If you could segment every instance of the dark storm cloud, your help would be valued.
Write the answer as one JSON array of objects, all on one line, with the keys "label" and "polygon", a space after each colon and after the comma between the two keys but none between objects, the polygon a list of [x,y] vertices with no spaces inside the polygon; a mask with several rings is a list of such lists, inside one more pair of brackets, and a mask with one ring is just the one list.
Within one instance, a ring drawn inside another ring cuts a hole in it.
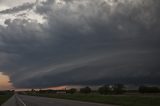
[{"label": "dark storm cloud", "polygon": [[26,3],[24,4],[19,6],[13,7],[13,8],[0,11],[0,14],[10,14],[20,12],[25,10],[32,9],[35,4],[33,3]]},{"label": "dark storm cloud", "polygon": [[110,1],[106,2],[103,0],[67,0],[57,3],[53,0],[47,0],[36,7],[36,13],[43,15],[47,22],[43,24],[40,24],[35,21],[22,19],[6,20],[7,27],[0,26],[0,41],[1,39],[0,48],[1,53],[0,59],[2,60],[1,69],[5,74],[9,75],[14,86],[21,88],[31,88],[56,86],[74,84],[102,84],[109,83],[154,84],[160,84],[158,81],[160,77],[159,67],[160,59],[159,52],[160,54],[160,44],[159,42],[160,38],[159,33],[160,23],[158,11],[160,10],[159,5],[159,0],[137,0],[133,1],[129,0],[115,0],[114,3]]}]

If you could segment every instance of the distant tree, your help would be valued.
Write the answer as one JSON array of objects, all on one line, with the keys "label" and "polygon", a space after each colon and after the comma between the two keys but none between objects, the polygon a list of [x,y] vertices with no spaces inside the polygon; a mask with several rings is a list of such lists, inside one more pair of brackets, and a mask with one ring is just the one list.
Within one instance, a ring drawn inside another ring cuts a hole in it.
[{"label": "distant tree", "polygon": [[160,91],[160,89],[157,87],[150,87],[144,86],[140,86],[139,88],[139,92],[142,93],[159,93]]},{"label": "distant tree", "polygon": [[15,93],[15,90],[10,91],[13,93]]},{"label": "distant tree", "polygon": [[14,91],[12,90],[3,90],[5,91],[0,91],[0,95],[13,95],[14,93]]},{"label": "distant tree", "polygon": [[109,86],[110,85],[105,85],[101,87],[98,89],[98,92],[101,94],[107,94],[111,92],[111,90]]},{"label": "distant tree", "polygon": [[67,93],[73,94],[77,92],[77,89],[73,88],[72,88],[68,90],[67,89]]},{"label": "distant tree", "polygon": [[139,89],[140,94],[141,93],[145,93],[146,91],[146,87],[144,86],[140,86]]},{"label": "distant tree", "polygon": [[124,88],[125,88],[123,84],[115,84],[113,87],[113,92],[116,94],[122,94],[126,91],[125,90]]},{"label": "distant tree", "polygon": [[81,88],[80,91],[80,93],[84,93],[87,94],[92,92],[90,91],[92,91],[90,87],[84,87],[86,88]]},{"label": "distant tree", "polygon": [[31,92],[35,92],[35,90],[33,89],[31,89]]}]

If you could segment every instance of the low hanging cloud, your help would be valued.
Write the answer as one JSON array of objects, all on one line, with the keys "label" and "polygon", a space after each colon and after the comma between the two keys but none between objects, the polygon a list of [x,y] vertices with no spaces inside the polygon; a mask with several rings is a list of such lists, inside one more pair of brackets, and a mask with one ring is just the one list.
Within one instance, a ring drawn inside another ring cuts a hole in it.
[{"label": "low hanging cloud", "polygon": [[[141,84],[160,84],[158,81],[160,77],[159,67],[160,59],[159,52],[160,54],[160,44],[159,42],[160,38],[159,34],[160,22],[160,18],[158,13],[160,9],[159,6],[159,0],[84,0],[63,0],[59,1],[55,0],[47,0],[39,3],[34,11],[45,18],[46,22],[40,24],[36,20],[19,19],[11,20],[7,18],[5,22],[6,26],[0,26],[0,57],[1,61],[0,66],[1,71],[10,77],[11,81],[16,88],[44,88],[53,86],[68,85],[96,85],[110,83]],[[17,7],[1,12],[10,14],[32,7],[31,5]]]},{"label": "low hanging cloud", "polygon": [[32,9],[35,4],[33,3],[26,3],[24,4],[19,6],[13,7],[13,8],[0,11],[0,14],[11,14],[19,12],[26,10],[30,9],[28,10]]}]

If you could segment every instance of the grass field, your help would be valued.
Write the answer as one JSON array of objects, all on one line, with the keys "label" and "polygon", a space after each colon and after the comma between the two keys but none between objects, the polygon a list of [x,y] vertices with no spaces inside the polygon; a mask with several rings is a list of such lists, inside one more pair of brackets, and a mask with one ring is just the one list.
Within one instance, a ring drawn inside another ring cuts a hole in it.
[{"label": "grass field", "polygon": [[122,106],[160,106],[160,96],[140,96],[136,95],[138,96],[125,95],[121,96],[123,95],[115,95],[117,96],[111,95],[107,95],[91,94],[54,94],[50,95],[52,94],[40,95],[39,93],[39,96],[43,96],[53,98],[69,99],[72,100],[86,101],[93,102],[101,103],[110,104],[114,104]]},{"label": "grass field", "polygon": [[10,95],[0,95],[0,105],[4,103],[6,101],[12,96]]}]

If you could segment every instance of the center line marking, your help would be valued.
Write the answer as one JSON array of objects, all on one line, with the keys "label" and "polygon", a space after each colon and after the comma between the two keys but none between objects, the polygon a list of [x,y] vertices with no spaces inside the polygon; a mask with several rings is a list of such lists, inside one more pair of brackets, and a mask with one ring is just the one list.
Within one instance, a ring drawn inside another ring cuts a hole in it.
[{"label": "center line marking", "polygon": [[20,99],[16,94],[16,98],[24,105],[22,106],[28,106],[21,100],[23,99]]}]

